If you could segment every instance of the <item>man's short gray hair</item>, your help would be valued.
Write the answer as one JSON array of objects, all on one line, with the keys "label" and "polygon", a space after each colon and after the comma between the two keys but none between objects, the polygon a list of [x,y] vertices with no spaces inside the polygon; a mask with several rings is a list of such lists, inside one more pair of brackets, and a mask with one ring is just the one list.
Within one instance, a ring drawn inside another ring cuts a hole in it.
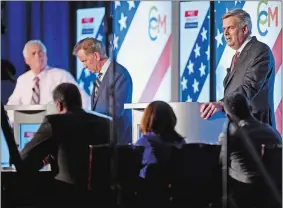
[{"label": "man's short gray hair", "polygon": [[47,50],[44,44],[39,40],[31,40],[27,42],[24,47],[23,52],[23,56],[26,58],[28,54],[27,55],[27,50],[28,46],[33,45],[40,45],[42,49],[42,50],[45,54],[47,51]]},{"label": "man's short gray hair", "polygon": [[252,31],[252,23],[250,15],[245,11],[241,9],[238,9],[238,8],[227,12],[222,18],[222,20],[227,18],[233,16],[237,17],[241,26],[247,25],[248,29],[248,35],[250,35]]}]

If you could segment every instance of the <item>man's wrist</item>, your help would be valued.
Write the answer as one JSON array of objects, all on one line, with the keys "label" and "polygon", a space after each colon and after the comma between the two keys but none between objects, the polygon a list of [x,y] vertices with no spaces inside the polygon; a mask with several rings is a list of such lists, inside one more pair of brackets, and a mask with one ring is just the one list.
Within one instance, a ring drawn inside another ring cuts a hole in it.
[{"label": "man's wrist", "polygon": [[218,101],[218,103],[221,107],[221,111],[224,112],[224,103],[222,101]]}]

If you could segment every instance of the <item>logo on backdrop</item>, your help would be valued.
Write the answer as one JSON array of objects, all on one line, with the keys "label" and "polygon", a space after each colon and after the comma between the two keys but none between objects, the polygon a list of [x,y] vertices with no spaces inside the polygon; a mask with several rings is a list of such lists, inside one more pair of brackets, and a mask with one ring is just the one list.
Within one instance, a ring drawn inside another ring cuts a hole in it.
[{"label": "logo on backdrop", "polygon": [[156,6],[154,6],[150,8],[149,13],[149,17],[148,32],[149,36],[152,41],[155,41],[160,33],[162,32],[162,33],[166,34],[166,23],[167,25],[166,17],[167,17],[166,15],[162,16],[158,13],[158,10]]},{"label": "logo on backdrop", "polygon": [[81,34],[84,35],[89,35],[94,33],[94,18],[92,17],[88,17],[90,18],[82,18],[81,21],[82,27]]},{"label": "logo on backdrop", "polygon": [[194,28],[198,28],[198,10],[192,10],[190,11],[185,11],[185,15],[184,13],[185,19],[185,29]]},{"label": "logo on backdrop", "polygon": [[278,6],[274,7],[270,7],[268,4],[268,0],[262,0],[258,3],[257,12],[257,25],[258,31],[261,36],[266,36],[268,32],[268,28],[272,27],[273,26],[277,27],[278,25]]}]

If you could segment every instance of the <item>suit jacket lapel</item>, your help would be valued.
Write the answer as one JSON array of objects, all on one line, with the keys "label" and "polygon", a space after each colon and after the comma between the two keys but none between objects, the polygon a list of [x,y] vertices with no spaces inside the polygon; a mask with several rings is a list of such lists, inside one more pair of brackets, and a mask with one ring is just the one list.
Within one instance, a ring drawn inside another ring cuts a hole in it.
[{"label": "suit jacket lapel", "polygon": [[252,39],[250,41],[244,48],[240,54],[240,55],[237,60],[233,69],[234,70],[229,72],[231,73],[227,73],[227,74],[224,80],[224,84],[225,84],[224,88],[226,88],[231,81],[233,77],[238,70],[242,70],[241,67],[239,67],[245,58],[246,58],[247,54],[249,51],[252,45],[255,41],[257,41],[256,37],[252,37]]},{"label": "suit jacket lapel", "polygon": [[106,73],[103,78],[99,89],[97,97],[94,97],[94,90],[93,88],[92,99],[93,103],[92,104],[92,109],[93,111],[95,107],[99,97],[101,93],[102,92],[106,90],[106,88],[105,90],[107,84],[109,81],[109,72],[112,68],[112,61],[109,67],[106,72]]},{"label": "suit jacket lapel", "polygon": [[230,74],[231,70],[231,65],[230,68],[228,68],[226,69],[227,73],[223,81],[223,86],[225,87],[227,83],[228,78]]}]

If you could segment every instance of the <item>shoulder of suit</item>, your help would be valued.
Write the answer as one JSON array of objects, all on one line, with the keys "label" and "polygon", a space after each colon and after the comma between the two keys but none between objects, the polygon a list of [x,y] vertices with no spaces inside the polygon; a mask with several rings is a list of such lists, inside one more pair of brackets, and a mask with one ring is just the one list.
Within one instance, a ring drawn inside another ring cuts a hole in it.
[{"label": "shoulder of suit", "polygon": [[254,42],[254,46],[256,46],[259,50],[257,51],[270,50],[270,48],[267,44],[257,40]]},{"label": "shoulder of suit", "polygon": [[50,123],[51,122],[52,122],[55,117],[55,119],[61,117],[62,114],[50,114],[52,115],[47,115],[45,116],[45,120]]},{"label": "shoulder of suit", "polygon": [[119,74],[123,73],[124,75],[124,73],[128,73],[128,70],[122,65],[117,62],[113,62],[115,63],[116,70],[116,73],[120,73]]},{"label": "shoulder of suit", "polygon": [[117,62],[115,62],[116,66],[116,70],[115,72],[117,76],[122,76],[126,78],[131,78],[129,71],[123,66]]}]

